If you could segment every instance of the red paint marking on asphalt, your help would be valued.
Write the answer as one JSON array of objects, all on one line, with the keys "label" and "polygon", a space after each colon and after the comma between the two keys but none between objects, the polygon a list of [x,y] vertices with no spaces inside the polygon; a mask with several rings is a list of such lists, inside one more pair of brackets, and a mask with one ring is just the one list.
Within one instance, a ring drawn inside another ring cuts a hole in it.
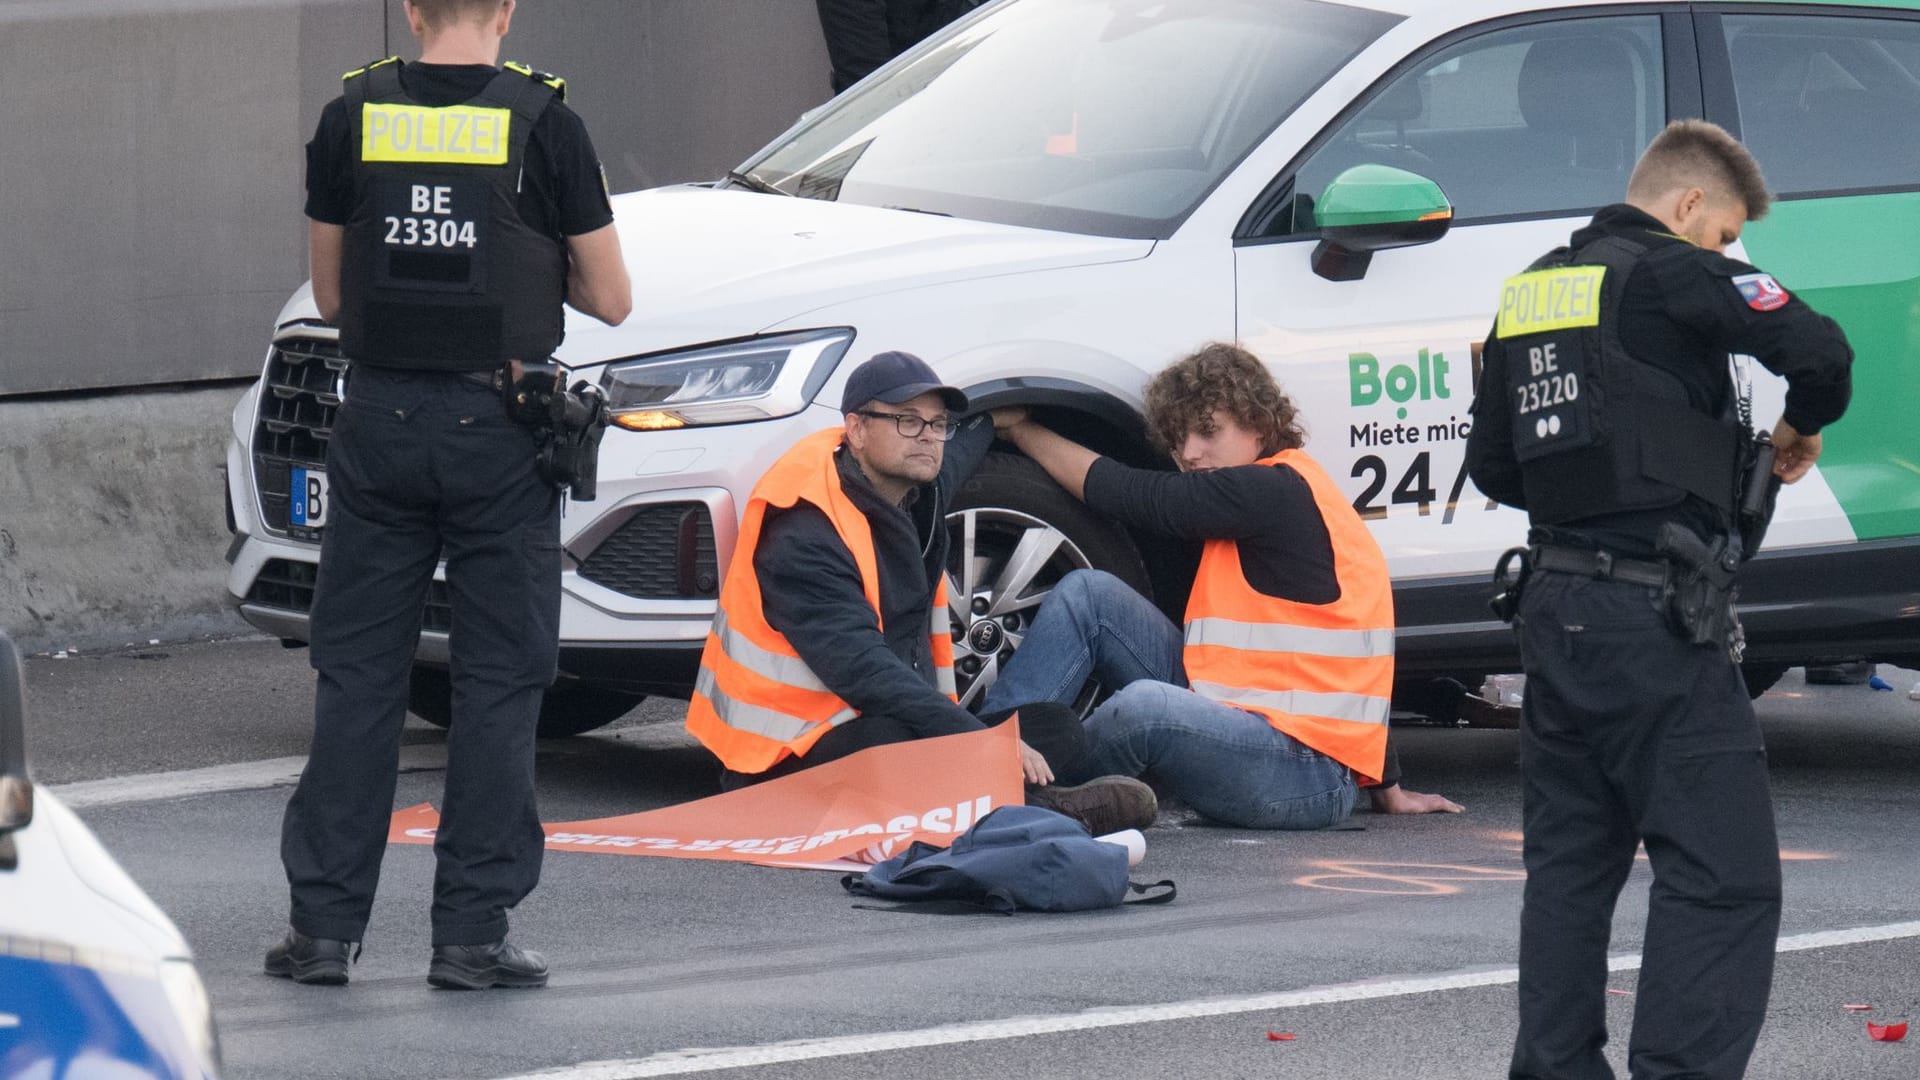
[{"label": "red paint marking on asphalt", "polygon": [[1519,869],[1478,867],[1469,865],[1335,860],[1321,860],[1309,864],[1324,872],[1296,878],[1294,883],[1304,887],[1388,895],[1410,895],[1433,896],[1458,894],[1461,883],[1524,881],[1525,872]]}]

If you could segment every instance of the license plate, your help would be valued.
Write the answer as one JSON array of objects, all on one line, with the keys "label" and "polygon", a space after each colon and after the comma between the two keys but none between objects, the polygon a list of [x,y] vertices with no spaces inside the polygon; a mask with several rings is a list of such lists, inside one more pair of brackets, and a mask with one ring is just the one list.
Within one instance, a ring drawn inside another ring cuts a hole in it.
[{"label": "license plate", "polygon": [[291,525],[316,529],[325,526],[329,504],[329,484],[324,470],[295,467],[291,471],[289,521]]}]

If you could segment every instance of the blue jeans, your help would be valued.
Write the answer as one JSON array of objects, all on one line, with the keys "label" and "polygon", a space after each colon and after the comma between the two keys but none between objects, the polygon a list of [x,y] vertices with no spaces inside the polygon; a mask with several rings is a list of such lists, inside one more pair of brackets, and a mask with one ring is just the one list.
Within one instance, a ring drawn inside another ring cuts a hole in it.
[{"label": "blue jeans", "polygon": [[1088,752],[1081,766],[1060,781],[1070,784],[1101,775],[1149,776],[1203,815],[1226,824],[1263,829],[1319,829],[1339,823],[1352,812],[1357,796],[1356,782],[1348,768],[1278,730],[1258,714],[1204,698],[1186,688],[1182,632],[1145,598],[1105,571],[1081,570],[1067,574],[1043,603],[1027,636],[985,697],[985,710],[1010,709],[1035,701],[1070,702],[1090,677],[1116,692],[1087,718]]}]

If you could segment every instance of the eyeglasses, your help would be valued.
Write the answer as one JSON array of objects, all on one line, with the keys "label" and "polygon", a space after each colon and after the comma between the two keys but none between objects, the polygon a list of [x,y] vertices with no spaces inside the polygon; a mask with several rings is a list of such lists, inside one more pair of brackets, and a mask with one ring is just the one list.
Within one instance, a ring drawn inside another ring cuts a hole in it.
[{"label": "eyeglasses", "polygon": [[864,410],[857,410],[856,415],[872,419],[893,419],[900,436],[911,439],[918,438],[924,429],[931,427],[938,438],[944,441],[952,441],[959,428],[959,422],[945,416],[930,420],[912,413],[892,413]]}]

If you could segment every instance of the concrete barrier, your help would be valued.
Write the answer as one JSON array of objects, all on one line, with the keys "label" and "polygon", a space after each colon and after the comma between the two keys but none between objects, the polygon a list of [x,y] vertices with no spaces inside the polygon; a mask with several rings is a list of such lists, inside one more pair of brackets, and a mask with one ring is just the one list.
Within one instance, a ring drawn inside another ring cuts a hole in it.
[{"label": "concrete barrier", "polygon": [[0,625],[28,652],[119,647],[127,644],[251,632],[226,605],[224,554],[229,542],[221,473],[232,407],[243,390],[229,386],[80,397],[0,399]]}]

